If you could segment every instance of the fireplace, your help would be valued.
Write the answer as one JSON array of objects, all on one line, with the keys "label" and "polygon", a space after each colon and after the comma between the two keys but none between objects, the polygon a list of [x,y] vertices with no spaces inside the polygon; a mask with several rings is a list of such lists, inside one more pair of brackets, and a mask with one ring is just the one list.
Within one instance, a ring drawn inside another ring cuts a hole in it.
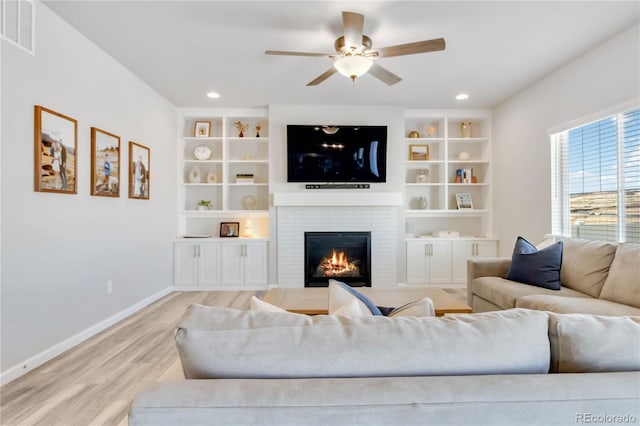
[{"label": "fireplace", "polygon": [[335,279],[346,283],[353,287],[371,287],[371,281],[371,232],[304,232],[305,243],[304,247],[305,287],[327,287],[329,279]]}]

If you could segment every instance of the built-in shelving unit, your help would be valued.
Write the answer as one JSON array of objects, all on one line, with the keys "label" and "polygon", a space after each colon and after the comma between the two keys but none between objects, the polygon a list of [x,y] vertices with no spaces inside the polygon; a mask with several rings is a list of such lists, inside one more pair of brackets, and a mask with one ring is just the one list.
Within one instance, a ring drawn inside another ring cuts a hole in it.
[{"label": "built-in shelving unit", "polygon": [[[241,235],[252,236],[255,231],[263,238],[268,232],[269,186],[269,138],[268,111],[263,108],[250,109],[199,109],[179,110],[178,137],[178,218],[177,235],[208,235],[217,236],[220,222],[227,221],[241,222]],[[194,151],[200,145],[208,146],[212,154],[210,158],[203,160],[195,158]],[[210,123],[209,136],[195,136],[196,122]],[[197,206],[201,200],[210,201],[212,205],[207,209],[202,210]],[[237,126],[238,122],[245,126],[242,137]],[[242,175],[251,177],[242,180]]]},{"label": "built-in shelving unit", "polygon": [[[497,256],[497,241],[493,235],[492,224],[491,127],[491,112],[486,110],[405,110],[404,208],[406,239],[406,282],[410,285],[448,284],[463,285],[466,279],[466,259],[479,256]],[[456,194],[467,194],[466,199],[470,196],[473,208],[458,208]],[[438,238],[439,231],[452,231],[457,238]],[[455,179],[461,173],[460,180]]]}]

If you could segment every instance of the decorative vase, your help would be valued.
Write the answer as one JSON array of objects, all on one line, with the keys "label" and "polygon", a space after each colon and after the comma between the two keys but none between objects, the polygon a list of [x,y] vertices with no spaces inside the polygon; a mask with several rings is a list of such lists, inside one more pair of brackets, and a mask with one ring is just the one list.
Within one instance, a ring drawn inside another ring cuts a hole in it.
[{"label": "decorative vase", "polygon": [[420,136],[419,132],[418,132],[414,130],[414,131],[409,132],[408,137],[411,138],[419,138]]},{"label": "decorative vase", "polygon": [[244,197],[243,203],[246,210],[252,210],[255,208],[256,204],[256,199],[255,197],[251,195],[246,195],[248,196]]},{"label": "decorative vase", "polygon": [[199,183],[201,180],[201,176],[199,168],[195,167],[193,167],[189,172],[187,178],[189,183]]},{"label": "decorative vase", "polygon": [[418,201],[418,205],[421,210],[426,210],[427,208],[427,201],[425,197],[424,196],[420,196]]},{"label": "decorative vase", "polygon": [[218,179],[218,176],[213,171],[209,171],[206,176],[206,182],[209,183],[217,183]]},{"label": "decorative vase", "polygon": [[460,123],[460,137],[465,138],[470,138],[471,136],[472,122],[470,121],[464,121]]}]

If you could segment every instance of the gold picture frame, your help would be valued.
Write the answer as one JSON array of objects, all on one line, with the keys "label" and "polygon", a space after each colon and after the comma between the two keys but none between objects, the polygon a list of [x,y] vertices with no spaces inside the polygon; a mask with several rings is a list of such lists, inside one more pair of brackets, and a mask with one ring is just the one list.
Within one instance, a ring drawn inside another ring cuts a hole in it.
[{"label": "gold picture frame", "polygon": [[77,120],[36,104],[34,108],[34,192],[50,192],[68,194],[77,194]]},{"label": "gold picture frame", "polygon": [[129,198],[136,199],[141,199],[148,200],[150,191],[150,149],[133,141],[129,141]]},{"label": "gold picture frame", "polygon": [[409,144],[409,160],[416,161],[428,161],[430,157],[429,154],[429,144]]},{"label": "gold picture frame", "polygon": [[115,197],[119,197],[120,193],[120,137],[111,133],[95,127],[91,127],[91,195],[98,196]]}]

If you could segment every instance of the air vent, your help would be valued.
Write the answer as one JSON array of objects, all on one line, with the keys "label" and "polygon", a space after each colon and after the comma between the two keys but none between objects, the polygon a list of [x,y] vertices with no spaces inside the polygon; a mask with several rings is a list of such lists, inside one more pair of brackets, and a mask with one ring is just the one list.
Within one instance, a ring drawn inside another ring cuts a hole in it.
[{"label": "air vent", "polygon": [[0,26],[1,34],[3,38],[25,50],[33,55],[35,51],[34,41],[35,33],[35,5],[33,0],[0,0]]}]

